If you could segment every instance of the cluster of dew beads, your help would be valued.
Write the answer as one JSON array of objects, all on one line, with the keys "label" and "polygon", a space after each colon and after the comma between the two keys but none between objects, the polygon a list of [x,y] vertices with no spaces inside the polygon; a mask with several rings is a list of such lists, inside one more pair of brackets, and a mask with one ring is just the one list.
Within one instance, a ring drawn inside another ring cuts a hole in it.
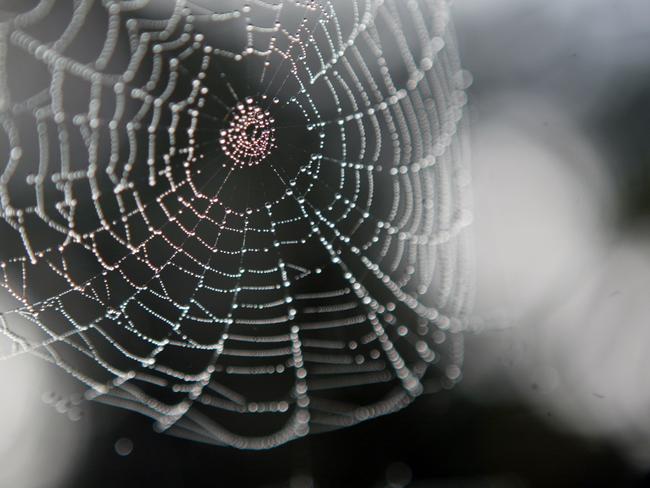
[{"label": "cluster of dew beads", "polygon": [[[264,110],[254,104],[254,100],[249,97],[242,103],[237,104],[230,117],[228,128],[221,130],[219,141],[224,152],[233,164],[240,167],[255,166],[261,163],[275,146],[275,130],[273,126],[275,121],[268,110]],[[262,100],[268,98],[263,95]]]},{"label": "cluster of dew beads", "polygon": [[137,0],[34,0],[1,7],[0,25],[0,360],[29,354],[58,366],[77,380],[86,398],[150,416],[156,430],[198,441],[249,449],[270,448],[310,433],[345,427],[402,409],[424,393],[452,387],[462,377],[463,333],[473,300],[470,182],[465,111],[469,78],[459,62],[448,0]]}]

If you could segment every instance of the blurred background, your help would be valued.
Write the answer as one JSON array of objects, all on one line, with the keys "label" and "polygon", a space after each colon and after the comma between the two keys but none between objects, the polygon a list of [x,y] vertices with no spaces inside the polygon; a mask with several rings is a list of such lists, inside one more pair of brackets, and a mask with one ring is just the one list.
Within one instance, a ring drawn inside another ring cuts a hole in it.
[{"label": "blurred background", "polygon": [[463,382],[456,389],[420,399],[402,412],[347,429],[309,437],[267,452],[244,452],[193,443],[153,433],[149,419],[68,396],[73,388],[60,373],[26,360],[0,370],[1,375],[26,378],[0,406],[3,430],[0,446],[0,486],[110,487],[115,486],[258,486],[299,488],[336,486],[425,487],[650,486],[650,255],[650,24],[650,2],[640,0],[462,0],[453,7],[463,65],[473,74],[468,115],[471,119],[478,279],[477,307],[468,338]]}]

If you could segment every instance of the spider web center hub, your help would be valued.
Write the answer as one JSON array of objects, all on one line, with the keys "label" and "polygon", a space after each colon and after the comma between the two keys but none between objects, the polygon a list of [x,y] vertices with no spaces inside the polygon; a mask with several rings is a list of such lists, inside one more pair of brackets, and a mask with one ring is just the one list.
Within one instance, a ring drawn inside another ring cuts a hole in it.
[{"label": "spider web center hub", "polygon": [[220,131],[220,145],[231,166],[242,168],[257,166],[265,160],[276,146],[275,121],[269,111],[258,106],[253,98],[247,98],[232,109],[227,121],[227,126]]}]

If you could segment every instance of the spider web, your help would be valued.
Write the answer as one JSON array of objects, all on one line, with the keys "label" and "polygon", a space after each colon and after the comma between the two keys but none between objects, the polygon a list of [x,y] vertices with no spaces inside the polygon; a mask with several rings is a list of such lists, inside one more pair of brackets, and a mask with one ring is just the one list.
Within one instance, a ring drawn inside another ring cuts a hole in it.
[{"label": "spider web", "polygon": [[422,393],[452,386],[461,376],[463,322],[472,302],[471,256],[467,226],[471,220],[464,111],[467,81],[458,61],[448,3],[440,0],[90,1],[11,2],[0,15],[0,149],[5,164],[0,177],[0,251],[1,329],[7,342],[2,359],[29,353],[58,365],[88,387],[86,396],[153,417],[157,429],[201,441],[252,449],[269,448],[305,434],[349,425],[401,409]]}]

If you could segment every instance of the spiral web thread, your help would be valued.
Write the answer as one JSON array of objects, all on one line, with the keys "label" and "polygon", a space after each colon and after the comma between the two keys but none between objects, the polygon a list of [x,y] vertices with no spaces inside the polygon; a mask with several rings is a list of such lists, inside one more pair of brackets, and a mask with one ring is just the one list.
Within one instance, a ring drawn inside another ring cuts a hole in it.
[{"label": "spiral web thread", "polygon": [[[201,441],[247,448],[268,448],[314,431],[341,427],[403,408],[422,392],[451,386],[460,377],[463,320],[471,306],[472,286],[467,226],[471,220],[464,111],[466,80],[458,61],[447,1],[411,0],[92,1],[27,2],[0,14],[0,145],[5,163],[0,179],[2,330],[7,341],[2,359],[29,353],[56,364],[88,386],[87,397],[149,415],[160,430]],[[218,141],[238,103],[256,105],[274,125],[276,139],[252,165],[231,164]]]}]

